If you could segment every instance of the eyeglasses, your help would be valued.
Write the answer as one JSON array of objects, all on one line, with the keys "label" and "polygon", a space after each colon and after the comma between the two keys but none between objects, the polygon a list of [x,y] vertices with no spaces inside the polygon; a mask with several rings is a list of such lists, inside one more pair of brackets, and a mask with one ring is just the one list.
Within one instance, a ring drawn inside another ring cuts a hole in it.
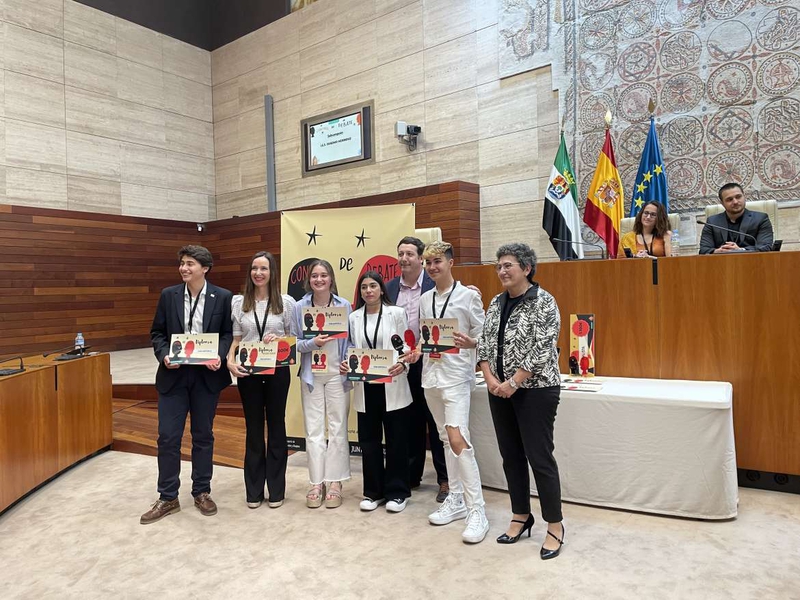
[{"label": "eyeglasses", "polygon": [[656,218],[657,216],[657,212],[643,211],[642,215],[644,216],[642,217]]},{"label": "eyeglasses", "polygon": [[508,263],[497,264],[496,263],[495,268],[498,273],[503,271],[507,271],[511,270],[512,267],[521,263],[516,263],[506,262]]}]

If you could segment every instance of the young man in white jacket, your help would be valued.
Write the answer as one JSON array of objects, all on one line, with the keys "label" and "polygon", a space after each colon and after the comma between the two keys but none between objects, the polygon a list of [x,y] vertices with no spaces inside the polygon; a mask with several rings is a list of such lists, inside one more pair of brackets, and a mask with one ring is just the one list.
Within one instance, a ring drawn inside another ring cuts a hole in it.
[{"label": "young man in white jacket", "polygon": [[458,325],[452,337],[458,353],[423,354],[422,382],[429,408],[436,422],[440,438],[444,444],[450,492],[437,511],[428,516],[433,525],[444,525],[466,517],[466,526],[461,538],[468,543],[478,543],[484,539],[490,527],[485,512],[479,470],[470,440],[469,429],[470,396],[475,384],[475,373],[477,340],[482,330],[485,315],[479,293],[454,280],[451,270],[454,263],[452,245],[444,242],[433,242],[427,246],[423,254],[426,272],[435,283],[435,288],[423,294],[420,299],[420,319],[457,319]]}]

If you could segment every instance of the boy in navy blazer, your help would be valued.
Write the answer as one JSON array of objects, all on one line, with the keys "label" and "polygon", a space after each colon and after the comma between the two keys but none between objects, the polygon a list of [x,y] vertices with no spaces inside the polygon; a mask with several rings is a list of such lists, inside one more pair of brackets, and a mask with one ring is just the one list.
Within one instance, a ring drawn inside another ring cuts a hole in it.
[{"label": "boy in navy blazer", "polygon": [[[191,415],[192,453],[192,493],[195,505],[202,514],[208,516],[216,514],[217,508],[210,495],[210,485],[213,466],[213,421],[220,392],[231,383],[230,373],[224,366],[232,341],[231,292],[206,282],[206,275],[214,265],[211,253],[202,246],[186,245],[178,253],[180,261],[179,270],[183,283],[163,289],[150,332],[155,355],[159,362],[156,380],[158,395],[158,486],[159,498],[140,520],[141,524],[148,524],[181,510],[178,495],[180,480],[181,442],[187,415]],[[170,363],[170,341],[172,335],[185,333],[219,333],[218,362],[204,366],[174,365]]]}]

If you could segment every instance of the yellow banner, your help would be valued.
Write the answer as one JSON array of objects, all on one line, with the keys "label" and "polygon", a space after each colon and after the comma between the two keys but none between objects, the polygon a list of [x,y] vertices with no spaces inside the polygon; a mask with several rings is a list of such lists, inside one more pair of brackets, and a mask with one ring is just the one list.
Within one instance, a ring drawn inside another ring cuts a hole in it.
[{"label": "yellow banner", "polygon": [[[399,275],[396,247],[400,239],[415,232],[415,208],[413,204],[282,212],[281,217],[281,275],[284,292],[299,300],[305,293],[303,287],[308,265],[315,258],[325,259],[332,265],[339,295],[354,303],[358,277],[367,270],[376,270],[387,281]],[[304,432],[300,394],[300,382],[294,367],[286,413],[287,437],[292,448],[294,439],[304,439]],[[351,410],[349,425],[350,441],[357,441],[355,412]]]}]

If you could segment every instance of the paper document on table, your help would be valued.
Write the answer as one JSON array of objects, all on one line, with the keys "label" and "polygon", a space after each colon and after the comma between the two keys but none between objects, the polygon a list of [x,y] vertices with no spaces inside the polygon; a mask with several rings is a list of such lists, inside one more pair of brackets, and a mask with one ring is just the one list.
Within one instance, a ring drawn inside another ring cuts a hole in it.
[{"label": "paper document on table", "polygon": [[562,375],[561,376],[561,389],[563,390],[578,391],[597,392],[603,389],[603,383],[602,379],[596,378],[581,378]]}]

